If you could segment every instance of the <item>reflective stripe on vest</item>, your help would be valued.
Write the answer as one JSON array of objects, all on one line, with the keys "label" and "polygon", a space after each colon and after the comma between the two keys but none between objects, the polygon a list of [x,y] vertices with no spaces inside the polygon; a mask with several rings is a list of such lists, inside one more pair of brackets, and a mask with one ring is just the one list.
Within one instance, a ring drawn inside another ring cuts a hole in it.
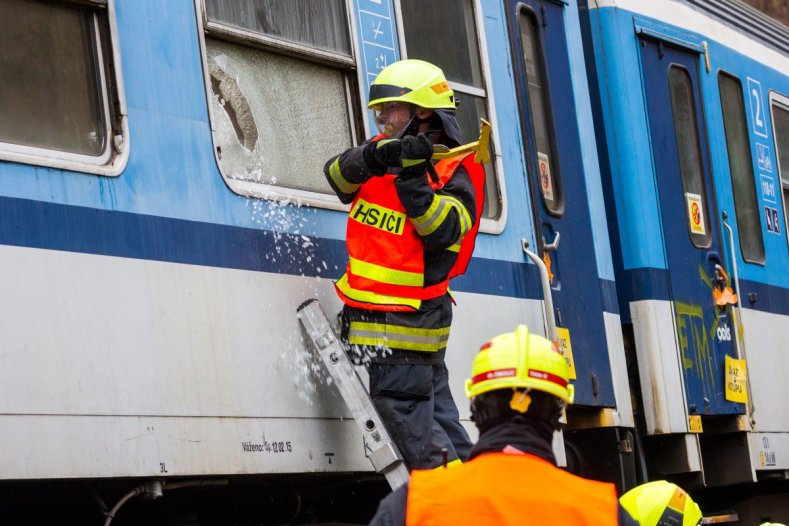
[{"label": "reflective stripe on vest", "polygon": [[547,526],[567,526],[617,525],[618,521],[618,502],[614,485],[585,479],[570,474],[531,454],[508,454],[504,452],[483,454],[452,469],[413,471],[409,483],[406,512],[406,525],[470,525],[477,526],[485,524],[508,525],[537,524]]},{"label": "reflective stripe on vest", "polygon": [[385,324],[351,321],[349,330],[348,339],[350,344],[392,348],[424,352],[437,352],[446,347],[450,331],[450,326],[436,329],[420,328]]},{"label": "reflective stripe on vest", "polygon": [[424,275],[422,274],[392,269],[350,257],[349,260],[349,270],[352,275],[366,278],[370,280],[393,285],[400,285],[414,287],[422,287],[424,284]]},{"label": "reflective stripe on vest", "polygon": [[394,312],[397,311],[417,311],[421,306],[421,300],[387,295],[368,291],[354,289],[349,285],[347,274],[344,274],[335,284],[336,290],[342,301],[346,304],[356,308]]}]

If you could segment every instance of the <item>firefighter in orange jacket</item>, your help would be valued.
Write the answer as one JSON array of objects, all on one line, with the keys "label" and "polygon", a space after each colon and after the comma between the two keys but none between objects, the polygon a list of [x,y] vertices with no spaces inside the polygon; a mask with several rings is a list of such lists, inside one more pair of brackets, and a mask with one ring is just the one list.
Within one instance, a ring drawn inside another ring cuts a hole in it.
[{"label": "firefighter in orange jacket", "polygon": [[382,134],[327,161],[324,171],[328,181],[343,203],[351,203],[346,236],[349,259],[345,274],[336,282],[336,291],[344,303],[342,336],[355,358],[369,364],[370,394],[409,468],[436,467],[442,460],[442,449],[446,449],[450,460],[467,459],[471,445],[450,392],[444,358],[452,317],[452,301],[448,291],[448,279],[463,273],[472,253],[484,196],[484,169],[473,161],[473,153],[432,163],[433,144],[455,147],[463,143],[455,113],[455,97],[440,68],[419,60],[402,60],[383,69],[370,87],[370,105]]},{"label": "firefighter in orange jacket", "polygon": [[469,461],[454,467],[412,472],[410,481],[382,500],[371,524],[377,526],[400,525],[473,525],[488,524],[525,526],[638,524],[618,502],[615,487],[611,484],[583,479],[557,468],[552,448],[553,433],[560,428],[559,420],[565,405],[572,403],[574,391],[568,380],[568,365],[553,344],[545,338],[530,333],[522,324],[513,332],[497,336],[482,346],[474,361],[471,378],[467,380],[466,393],[471,400],[472,417],[481,434]]}]

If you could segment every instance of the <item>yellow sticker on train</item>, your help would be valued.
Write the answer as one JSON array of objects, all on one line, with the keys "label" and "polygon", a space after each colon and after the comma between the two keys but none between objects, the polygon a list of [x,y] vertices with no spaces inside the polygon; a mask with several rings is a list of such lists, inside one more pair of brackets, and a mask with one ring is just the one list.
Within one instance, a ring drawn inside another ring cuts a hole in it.
[{"label": "yellow sticker on train", "polygon": [[725,357],[725,398],[729,401],[741,403],[748,403],[747,384],[747,374],[746,361],[733,358],[727,355]]},{"label": "yellow sticker on train", "polygon": [[700,194],[686,193],[687,210],[690,229],[691,233],[695,234],[706,235],[705,219],[705,215],[703,207],[703,202]]},{"label": "yellow sticker on train", "polygon": [[569,379],[576,379],[577,377],[574,365],[569,329],[566,328],[558,327],[556,328],[557,342],[558,349],[567,361],[569,369]]}]

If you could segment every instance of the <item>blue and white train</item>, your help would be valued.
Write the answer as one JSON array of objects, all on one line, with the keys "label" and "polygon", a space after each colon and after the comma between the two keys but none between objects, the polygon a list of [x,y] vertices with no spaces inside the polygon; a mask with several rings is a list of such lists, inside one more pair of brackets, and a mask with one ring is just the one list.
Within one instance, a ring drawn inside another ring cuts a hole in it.
[{"label": "blue and white train", "polygon": [[[520,323],[556,339],[572,366],[577,398],[554,448],[567,469],[615,482],[621,491],[650,478],[672,478],[717,508],[724,497],[746,525],[758,507],[785,521],[789,463],[789,394],[782,379],[789,373],[789,259],[786,216],[789,178],[789,31],[735,2],[711,14],[711,1],[419,0],[3,0],[0,36],[0,292],[0,503],[7,518],[36,523],[58,518],[181,524],[364,522],[387,487],[373,471],[352,417],[309,350],[295,316],[297,305],[314,296],[332,313],[340,309],[332,284],[345,267],[344,231],[347,209],[336,200],[321,174],[324,160],[374,133],[370,115],[365,111],[368,86],[379,70],[399,58],[420,58],[441,65],[460,101],[459,116],[467,141],[475,140],[480,116],[494,124],[484,217],[469,272],[451,283],[457,303],[447,361],[463,420],[472,432],[462,386],[479,343]],[[139,493],[164,499],[126,501]]]},{"label": "blue and white train", "polygon": [[[633,366],[631,387],[637,394],[642,470],[661,477],[674,477],[691,487],[716,488],[735,485],[767,487],[784,478],[789,468],[789,390],[784,379],[789,371],[789,248],[786,234],[789,186],[789,29],[737,1],[639,2],[617,1],[584,1],[583,27],[612,245],[617,288],[628,356]],[[759,496],[751,507],[755,511],[772,497]],[[744,524],[759,523],[758,516],[745,515]],[[789,512],[783,505],[783,521]]]}]

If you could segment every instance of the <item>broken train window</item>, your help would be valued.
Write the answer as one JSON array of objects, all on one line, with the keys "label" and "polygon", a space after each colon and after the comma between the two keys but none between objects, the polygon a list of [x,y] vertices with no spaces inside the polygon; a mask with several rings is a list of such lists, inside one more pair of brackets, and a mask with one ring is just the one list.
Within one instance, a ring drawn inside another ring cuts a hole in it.
[{"label": "broken train window", "polygon": [[332,194],[322,172],[323,165],[328,158],[353,145],[359,124],[353,108],[359,106],[346,0],[204,0],[207,59],[215,142],[220,169],[232,189],[248,195],[272,195],[259,185],[274,185],[292,190],[285,195]]}]

